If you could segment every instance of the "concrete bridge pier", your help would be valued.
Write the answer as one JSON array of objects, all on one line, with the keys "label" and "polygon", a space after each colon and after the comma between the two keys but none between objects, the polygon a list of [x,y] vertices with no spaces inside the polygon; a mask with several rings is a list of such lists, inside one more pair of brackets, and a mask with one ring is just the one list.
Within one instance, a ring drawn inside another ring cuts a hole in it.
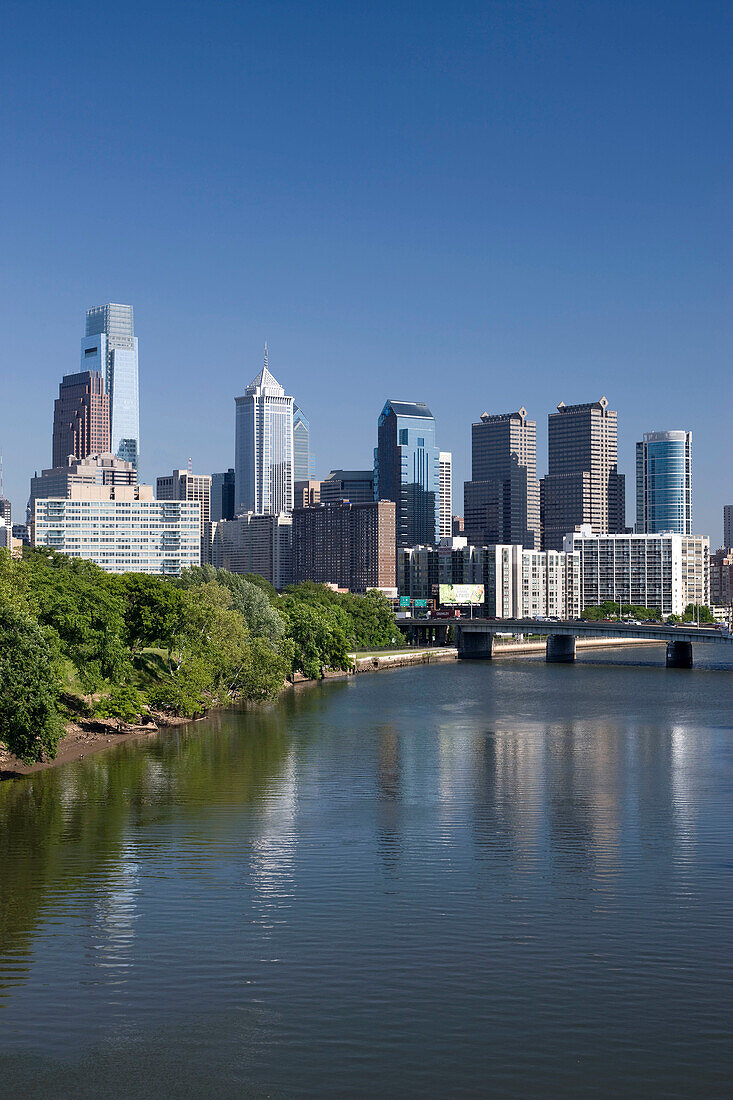
[{"label": "concrete bridge pier", "polygon": [[576,655],[576,640],[574,636],[565,634],[552,634],[548,636],[546,647],[546,661],[550,663],[571,663],[575,661]]},{"label": "concrete bridge pier", "polygon": [[467,631],[456,625],[458,659],[491,660],[493,647],[493,634],[488,632],[481,632]]},{"label": "concrete bridge pier", "polygon": [[692,642],[681,640],[672,640],[667,643],[666,652],[666,668],[686,668],[688,669],[693,667],[693,661]]}]

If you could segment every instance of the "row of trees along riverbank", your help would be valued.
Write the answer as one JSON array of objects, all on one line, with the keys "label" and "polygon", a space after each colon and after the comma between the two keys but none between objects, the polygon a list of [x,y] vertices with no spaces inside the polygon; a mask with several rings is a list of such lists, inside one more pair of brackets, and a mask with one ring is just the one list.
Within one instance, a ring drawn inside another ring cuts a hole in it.
[{"label": "row of trees along riverbank", "polygon": [[111,575],[92,563],[43,550],[27,549],[19,562],[0,550],[0,744],[26,764],[54,757],[65,723],[80,718],[115,718],[133,724],[153,708],[176,716],[195,717],[210,708],[241,700],[263,701],[276,697],[286,680],[298,672],[316,680],[327,670],[349,670],[349,650],[386,647],[403,640],[386,599],[381,594],[345,595],[313,583],[291,586],[280,596],[262,577],[236,575],[208,566],[192,568],[175,580],[142,574]]}]

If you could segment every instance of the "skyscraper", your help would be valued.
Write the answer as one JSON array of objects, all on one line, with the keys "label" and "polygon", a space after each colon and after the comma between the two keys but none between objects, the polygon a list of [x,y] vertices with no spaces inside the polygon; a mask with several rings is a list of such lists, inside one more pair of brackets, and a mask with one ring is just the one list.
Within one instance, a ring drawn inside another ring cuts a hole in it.
[{"label": "skyscraper", "polygon": [[536,422],[528,419],[526,410],[523,406],[516,412],[494,415],[482,414],[480,420],[472,425],[472,480],[464,484],[464,532],[471,545],[517,544],[527,549],[540,549],[539,487],[536,476]]},{"label": "skyscraper", "polygon": [[52,452],[52,467],[60,467],[65,465],[69,456],[79,459],[110,452],[110,404],[101,372],[86,370],[76,374],[64,376],[59,386],[59,397],[55,400],[54,410]]},{"label": "skyscraper", "polygon": [[563,537],[581,525],[590,525],[593,535],[623,533],[625,529],[625,477],[617,472],[617,412],[609,409],[607,398],[596,401],[567,407],[562,401],[548,418],[548,473],[540,482],[540,494],[543,549],[563,549]]},{"label": "skyscraper", "polygon": [[341,501],[348,501],[352,503],[361,503],[375,500],[374,487],[374,470],[348,470],[338,469],[331,471],[326,479],[321,482],[320,503],[333,503]]},{"label": "skyscraper", "polygon": [[636,443],[636,533],[656,533],[669,531],[684,535],[692,535],[692,502],[691,485],[692,463],[692,433],[687,431],[660,431],[645,434],[642,441]]},{"label": "skyscraper", "polygon": [[134,334],[133,306],[114,303],[88,309],[86,315],[86,333],[82,340],[81,361],[82,369],[98,371],[102,374],[110,405],[110,444],[112,453],[139,468],[139,401],[138,378],[138,341]]},{"label": "skyscraper", "polygon": [[293,398],[286,395],[284,389],[269,371],[266,347],[264,367],[246,389],[245,394],[236,398],[235,467],[235,515],[251,512],[257,514],[277,514],[291,512],[293,504]]},{"label": "skyscraper", "polygon": [[234,518],[235,472],[232,467],[225,471],[211,474],[211,496],[210,517],[212,522],[217,522],[221,520],[230,520]]},{"label": "skyscraper", "polygon": [[156,478],[156,499],[174,501],[198,501],[200,506],[200,523],[202,538],[204,531],[204,525],[210,522],[211,500],[211,475],[194,474],[186,469],[173,470],[171,475]]},{"label": "skyscraper", "polygon": [[439,536],[439,504],[440,500],[439,451],[435,444],[435,420],[426,403],[387,400],[378,420],[378,445],[375,451],[375,500],[393,500],[396,505],[396,543],[398,547],[435,544]]},{"label": "skyscraper", "polygon": [[439,452],[439,469],[440,491],[439,514],[439,538],[452,537],[452,452]]},{"label": "skyscraper", "polygon": [[728,548],[733,546],[733,505],[725,505],[723,511],[723,547]]},{"label": "skyscraper", "polygon": [[311,479],[312,466],[310,453],[309,434],[309,422],[298,405],[294,402],[293,409],[293,481],[305,481]]}]

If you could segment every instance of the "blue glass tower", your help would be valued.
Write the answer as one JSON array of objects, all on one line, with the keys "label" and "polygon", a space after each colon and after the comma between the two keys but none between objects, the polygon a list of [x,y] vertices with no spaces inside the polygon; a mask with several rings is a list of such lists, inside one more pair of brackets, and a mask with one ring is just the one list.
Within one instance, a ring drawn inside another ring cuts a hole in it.
[{"label": "blue glass tower", "polygon": [[310,453],[309,436],[309,422],[298,405],[294,402],[293,409],[293,481],[309,480],[312,476],[312,461]]},{"label": "blue glass tower", "polygon": [[111,451],[118,457],[132,463],[138,469],[139,455],[138,341],[134,334],[133,306],[115,303],[88,309],[86,316],[86,329],[81,351],[82,370],[97,370],[102,374],[110,401],[110,423]]},{"label": "blue glass tower", "polygon": [[388,400],[380,415],[378,423],[378,445],[375,449],[375,500],[393,500],[396,505],[396,539],[398,548],[435,544],[439,538],[440,481],[440,452],[435,441],[435,420],[426,403]]},{"label": "blue glass tower", "polygon": [[637,508],[636,533],[651,533],[672,532],[684,535],[692,535],[692,493],[691,489],[692,445],[692,432],[680,431],[648,432],[636,446],[636,490]]}]

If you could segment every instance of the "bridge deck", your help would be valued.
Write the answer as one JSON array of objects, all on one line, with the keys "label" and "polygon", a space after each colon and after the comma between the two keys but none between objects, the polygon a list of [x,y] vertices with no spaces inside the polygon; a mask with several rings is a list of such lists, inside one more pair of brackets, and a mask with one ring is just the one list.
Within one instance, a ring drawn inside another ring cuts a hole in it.
[{"label": "bridge deck", "polygon": [[412,618],[396,620],[398,626],[413,626],[420,628],[455,626],[466,632],[496,634],[496,633],[550,635],[566,635],[577,637],[637,638],[641,640],[676,641],[715,643],[733,645],[733,635],[729,631],[708,626],[696,627],[690,624],[674,625],[655,623],[638,625],[622,622],[618,623],[580,620],[554,621],[550,620],[463,618]]}]

